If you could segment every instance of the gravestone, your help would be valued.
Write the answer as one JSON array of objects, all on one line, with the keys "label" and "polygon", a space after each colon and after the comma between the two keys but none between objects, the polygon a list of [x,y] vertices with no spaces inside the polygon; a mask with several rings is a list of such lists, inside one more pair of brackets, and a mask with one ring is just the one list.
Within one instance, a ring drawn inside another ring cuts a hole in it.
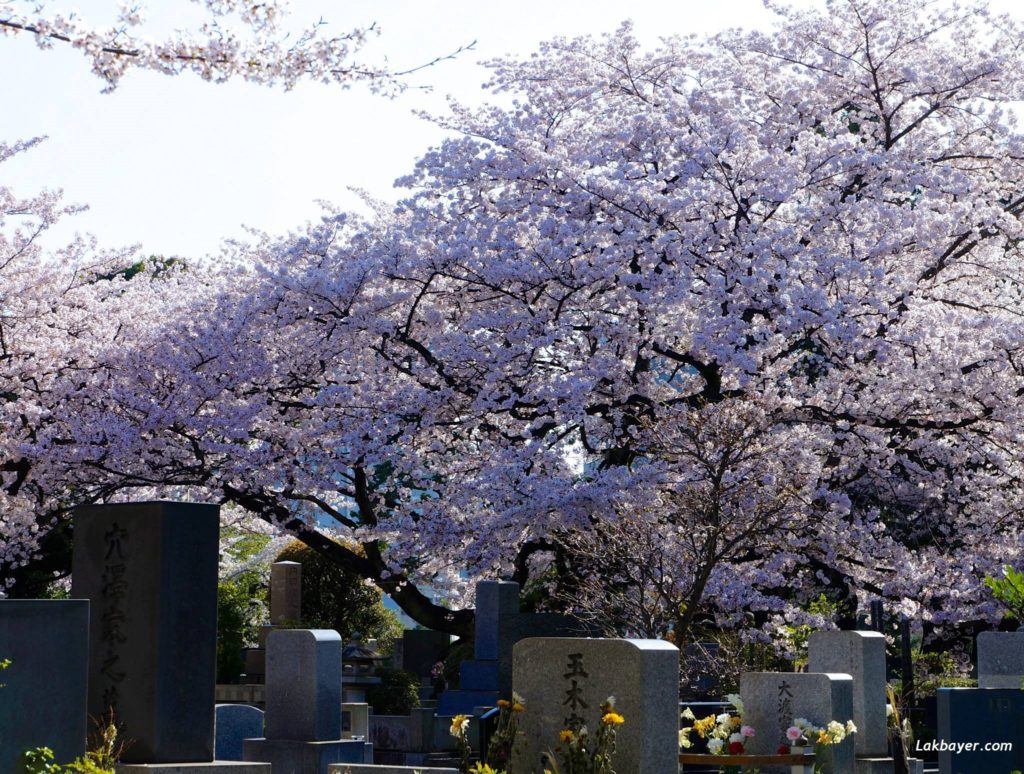
[{"label": "gravestone", "polygon": [[261,762],[214,762],[214,701],[217,575],[219,543],[219,508],[213,505],[157,501],[81,507],[75,510],[72,595],[90,599],[90,654],[88,698],[89,714],[98,718],[112,711],[121,728],[121,738],[132,740],[121,758],[120,774],[158,770],[184,773],[229,771],[241,774],[269,774],[269,766]]},{"label": "gravestone", "polygon": [[0,705],[0,772],[22,772],[22,752],[40,746],[51,747],[58,762],[67,762],[85,753],[87,732],[87,693],[89,602],[85,600],[0,600],[0,661],[7,659],[11,662],[9,669],[0,671]]},{"label": "gravestone", "polygon": [[569,616],[555,613],[520,613],[519,584],[505,581],[480,581],[476,587],[476,608],[474,658],[460,663],[459,689],[445,691],[439,698],[437,709],[439,715],[471,714],[476,707],[485,706],[494,707],[498,698],[511,698],[514,645],[523,639],[545,637],[584,637],[598,633],[586,624]]},{"label": "gravestone", "polygon": [[451,645],[451,635],[446,633],[427,629],[404,630],[402,642],[402,668],[412,672],[423,678],[431,678],[431,670],[435,663],[441,660],[444,653]]},{"label": "gravestone", "polygon": [[122,758],[126,763],[171,763],[213,760],[217,572],[218,566],[219,508],[214,505],[166,502],[147,502],[84,507],[75,510],[72,596],[91,600],[89,692],[89,714],[98,718],[112,709],[125,737],[134,740]]},{"label": "gravestone", "polygon": [[542,769],[541,753],[558,746],[560,729],[583,722],[594,735],[600,721],[600,704],[610,696],[615,697],[615,711],[624,717],[625,722],[617,728],[617,750],[613,760],[616,770],[633,774],[663,774],[677,769],[679,714],[678,700],[679,652],[671,643],[654,640],[567,638],[529,638],[515,644],[513,662],[513,688],[523,698],[526,708],[520,719],[520,735],[514,747],[510,774],[531,774]]},{"label": "gravestone", "polygon": [[[744,722],[757,730],[746,748],[750,754],[773,754],[781,744],[788,744],[784,733],[796,718],[805,718],[813,724],[820,727],[833,720],[844,723],[853,718],[853,679],[849,674],[752,672],[741,674],[740,694],[745,708]],[[855,752],[853,739],[847,738],[840,744],[824,748],[822,767],[823,774],[855,774]]]},{"label": "gravestone", "polygon": [[215,759],[220,760],[242,761],[242,744],[244,739],[262,737],[264,725],[264,712],[256,707],[244,704],[218,704],[215,708]]},{"label": "gravestone", "polygon": [[[938,716],[937,736],[939,769],[940,774],[1001,774],[1024,769],[1024,691],[1019,689],[939,688],[937,692]],[[993,744],[1006,744],[1010,749],[998,750],[984,747]]]},{"label": "gravestone", "polygon": [[1024,631],[1008,632],[988,632],[979,633],[976,641],[978,684],[978,688],[997,688],[1020,689],[1024,680]]},{"label": "gravestone", "polygon": [[853,679],[853,709],[852,718],[857,728],[854,738],[855,754],[859,757],[888,757],[885,636],[875,631],[818,631],[811,634],[809,640],[808,673],[848,673]]},{"label": "gravestone", "polygon": [[301,577],[302,567],[301,563],[290,561],[282,561],[271,564],[270,593],[270,622],[273,626],[289,622],[294,623],[301,620]]},{"label": "gravestone", "polygon": [[292,774],[326,774],[329,764],[342,762],[363,763],[367,747],[363,740],[342,740],[341,731],[342,642],[339,634],[333,630],[277,629],[267,637],[267,670],[265,692],[265,737],[243,740],[243,761],[270,761],[274,771]]}]

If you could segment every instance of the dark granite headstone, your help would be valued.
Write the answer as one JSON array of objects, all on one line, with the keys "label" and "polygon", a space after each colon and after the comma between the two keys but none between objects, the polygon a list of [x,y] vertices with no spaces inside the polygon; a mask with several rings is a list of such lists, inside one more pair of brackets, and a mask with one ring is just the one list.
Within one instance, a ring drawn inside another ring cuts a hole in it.
[{"label": "dark granite headstone", "polygon": [[256,707],[244,704],[218,704],[215,708],[215,759],[220,760],[242,761],[243,739],[262,737],[264,726],[264,712]]},{"label": "dark granite headstone", "polygon": [[214,705],[219,509],[214,505],[167,502],[146,502],[83,507],[74,512],[73,596],[91,600],[89,690],[88,713],[98,717],[112,709],[117,722],[123,725],[123,737],[133,741],[121,760],[125,763],[171,763],[212,761],[214,750]]},{"label": "dark granite headstone", "polygon": [[[937,744],[940,774],[999,774],[1003,772],[1024,771],[1024,691],[1015,689],[939,688],[937,692],[938,714]],[[1001,744],[1013,749],[993,749],[992,744]]]},{"label": "dark granite headstone", "polygon": [[412,672],[423,678],[431,678],[431,668],[442,658],[444,651],[450,647],[451,636],[447,633],[426,629],[404,630],[402,644],[402,668]]},{"label": "dark granite headstone", "polygon": [[0,772],[22,772],[22,752],[42,745],[53,749],[57,762],[64,763],[84,754],[87,734],[86,691],[88,642],[89,602],[84,600],[0,600],[0,660],[10,659],[10,667],[0,672],[0,709]]}]

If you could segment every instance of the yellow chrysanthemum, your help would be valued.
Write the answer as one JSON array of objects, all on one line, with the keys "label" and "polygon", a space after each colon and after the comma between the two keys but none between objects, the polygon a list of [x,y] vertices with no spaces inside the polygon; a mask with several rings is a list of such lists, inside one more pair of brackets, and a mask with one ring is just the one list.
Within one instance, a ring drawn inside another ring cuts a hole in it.
[{"label": "yellow chrysanthemum", "polygon": [[564,743],[571,742],[574,738],[574,732],[569,729],[562,729],[559,734],[559,740]]},{"label": "yellow chrysanthemum", "polygon": [[624,723],[624,717],[616,712],[609,712],[602,717],[602,722],[607,725],[620,725]]},{"label": "yellow chrysanthemum", "polygon": [[525,708],[523,704],[517,702],[511,705],[512,712],[519,713],[523,712]]},{"label": "yellow chrysanthemum", "polygon": [[741,726],[742,722],[741,718],[738,716],[732,716],[731,719],[731,723],[733,727],[737,727]]},{"label": "yellow chrysanthemum", "polygon": [[468,715],[460,714],[453,717],[451,724],[450,731],[451,735],[457,737],[461,736],[469,724],[470,718]]},{"label": "yellow chrysanthemum", "polygon": [[818,731],[818,737],[817,742],[820,744],[828,744],[830,740],[829,734],[826,730],[822,729]]},{"label": "yellow chrysanthemum", "polygon": [[504,699],[499,699],[497,702],[498,707],[503,709],[508,708],[512,705],[508,700]]}]

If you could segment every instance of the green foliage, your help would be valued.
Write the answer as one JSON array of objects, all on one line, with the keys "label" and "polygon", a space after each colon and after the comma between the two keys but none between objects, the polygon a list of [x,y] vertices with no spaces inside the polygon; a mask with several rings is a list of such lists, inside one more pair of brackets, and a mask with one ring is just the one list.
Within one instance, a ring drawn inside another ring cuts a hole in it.
[{"label": "green foliage", "polygon": [[[795,626],[787,626],[783,627],[788,648],[794,655],[793,664],[795,669],[799,670],[807,664],[808,654],[808,640],[815,627],[804,624]],[[838,603],[822,593],[819,597],[806,605],[807,612],[833,619],[838,609]]]},{"label": "green foliage", "polygon": [[366,693],[367,703],[373,707],[375,715],[408,715],[419,703],[419,677],[415,674],[405,670],[381,667],[376,674],[382,680],[381,684],[368,686]]},{"label": "green foliage", "polygon": [[402,636],[403,627],[397,615],[382,604],[383,593],[376,587],[368,584],[362,576],[347,571],[298,541],[294,541],[283,549],[275,561],[293,561],[301,563],[302,624],[314,628],[324,628],[337,630],[344,640],[349,642],[357,632],[365,638],[376,638],[380,652],[390,652],[396,640]]},{"label": "green foliage", "polygon": [[49,747],[40,747],[25,751],[24,756],[24,768],[25,774],[61,774],[62,770],[61,766],[53,762],[54,758],[54,753]]},{"label": "green foliage", "polygon": [[1006,615],[1015,619],[1020,622],[1024,622],[1024,573],[1023,573],[1006,564],[1003,568],[1003,578],[985,577],[984,582],[985,586],[990,590],[994,598],[1004,605],[1006,611]]},{"label": "green foliage", "polygon": [[[935,696],[938,688],[943,687],[976,687],[977,681],[964,675],[956,660],[948,650],[937,652],[925,652],[915,647],[911,652],[914,675],[915,695],[919,698]],[[898,686],[895,691],[899,696],[900,690]]]},{"label": "green foliage", "polygon": [[99,720],[97,731],[92,740],[94,746],[86,754],[63,766],[54,762],[54,752],[48,747],[40,747],[25,751],[23,757],[25,774],[115,774],[115,766],[126,746],[118,740],[118,730],[112,715]]},{"label": "green foliage", "polygon": [[[244,670],[243,648],[256,644],[260,624],[264,622],[267,599],[267,589],[263,574],[259,569],[253,569],[223,580],[218,583],[217,654],[217,682],[222,683],[235,682]],[[236,561],[243,562],[257,555],[271,541],[268,535],[245,533],[227,526],[223,531],[223,536],[229,539],[229,546],[226,550]]]}]

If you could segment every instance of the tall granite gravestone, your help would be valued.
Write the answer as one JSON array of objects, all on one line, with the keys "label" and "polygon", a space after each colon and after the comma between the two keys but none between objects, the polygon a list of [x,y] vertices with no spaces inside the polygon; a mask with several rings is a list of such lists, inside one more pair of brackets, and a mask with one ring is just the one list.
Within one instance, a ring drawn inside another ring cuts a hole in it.
[{"label": "tall granite gravestone", "polygon": [[72,596],[91,599],[89,714],[98,717],[112,709],[117,720],[124,725],[124,737],[134,740],[124,757],[125,762],[169,763],[213,760],[217,569],[218,564],[219,508],[214,505],[156,502],[83,507],[75,511]]},{"label": "tall granite gravestone", "polygon": [[[939,688],[937,692],[938,718],[936,743],[940,743],[938,757],[940,774],[1002,774],[1024,769],[1024,690],[1016,689]],[[992,744],[1001,744],[1008,749],[995,749]]]},{"label": "tall granite gravestone", "polygon": [[268,772],[266,765],[214,763],[214,699],[219,510],[215,505],[157,501],[84,507],[75,510],[72,595],[90,599],[89,713],[97,718],[111,711],[122,729],[121,737],[132,741],[122,756],[124,773],[141,772],[166,764],[182,764],[179,771],[232,769],[239,772]]},{"label": "tall granite gravestone", "polygon": [[279,629],[271,632],[267,639],[267,668],[265,698],[265,737],[243,740],[243,760],[270,761],[274,771],[290,774],[326,774],[330,763],[363,763],[367,745],[361,740],[341,740],[342,643],[340,635],[334,630]]},{"label": "tall granite gravestone", "polygon": [[301,575],[302,567],[301,563],[290,561],[282,561],[271,564],[270,595],[270,624],[275,625],[298,622],[301,618]]},{"label": "tall granite gravestone", "polygon": [[1020,689],[1024,680],[1024,631],[1008,632],[981,632],[976,639],[978,688],[999,688]]},{"label": "tall granite gravestone", "polygon": [[53,750],[57,761],[65,763],[85,753],[87,732],[86,687],[88,656],[89,604],[87,600],[0,600],[0,661],[10,659],[10,667],[0,672],[0,709],[0,772],[22,772],[22,752],[45,745]]},{"label": "tall granite gravestone", "polygon": [[[745,708],[744,722],[756,729],[756,735],[749,740],[748,752],[752,754],[773,754],[781,744],[788,744],[784,733],[796,718],[805,718],[814,725],[823,726],[833,720],[845,723],[853,718],[853,679],[849,674],[756,672],[741,674],[740,694]],[[855,774],[855,752],[853,739],[847,738],[841,744],[825,748],[822,770],[825,774]]]},{"label": "tall granite gravestone", "polygon": [[892,773],[895,761],[888,757],[885,636],[876,631],[819,631],[811,634],[809,641],[808,673],[848,673],[853,679],[853,709],[852,718],[857,728],[854,744],[859,774]]},{"label": "tall granite gravestone", "polygon": [[520,718],[520,737],[514,746],[510,774],[531,774],[544,769],[541,759],[542,752],[558,747],[560,730],[584,722],[593,733],[600,722],[600,703],[614,695],[616,711],[626,720],[617,730],[617,749],[614,760],[616,770],[633,774],[663,774],[677,770],[679,716],[678,695],[679,671],[679,651],[672,644],[657,640],[567,638],[528,638],[514,645],[513,666],[513,688],[523,699],[527,708]]}]

